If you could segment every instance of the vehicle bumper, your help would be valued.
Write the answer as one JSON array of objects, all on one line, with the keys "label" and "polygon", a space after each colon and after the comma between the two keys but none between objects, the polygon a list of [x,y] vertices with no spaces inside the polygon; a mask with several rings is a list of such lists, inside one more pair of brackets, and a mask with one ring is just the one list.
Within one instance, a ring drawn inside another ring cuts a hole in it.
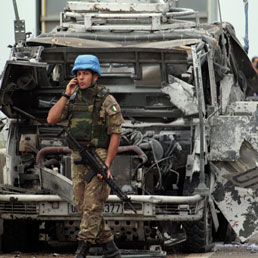
[{"label": "vehicle bumper", "polygon": [[[104,207],[115,207],[115,209],[104,212],[104,217],[108,220],[114,220],[149,221],[164,221],[168,220],[173,221],[188,221],[201,220],[203,213],[204,201],[203,197],[199,195],[189,196],[167,196],[151,195],[147,196],[141,195],[130,195],[129,198],[137,211],[136,215],[127,203],[122,203],[120,199],[115,195],[110,195]],[[63,200],[58,195],[36,195],[32,194],[28,195],[24,194],[5,194],[0,196],[0,214],[2,219],[15,218],[33,218],[41,220],[55,220],[72,219],[77,220],[78,218],[76,211],[72,205]],[[116,210],[117,206],[120,208]]]}]

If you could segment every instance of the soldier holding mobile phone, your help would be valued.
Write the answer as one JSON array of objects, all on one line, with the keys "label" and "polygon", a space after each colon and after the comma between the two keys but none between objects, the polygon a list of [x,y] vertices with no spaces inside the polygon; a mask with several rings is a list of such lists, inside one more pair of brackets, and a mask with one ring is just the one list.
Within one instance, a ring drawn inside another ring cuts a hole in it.
[{"label": "soldier holding mobile phone", "polygon": [[[50,109],[47,120],[51,124],[56,124],[62,120],[69,119],[68,130],[80,144],[89,148],[93,148],[102,159],[109,168],[115,158],[120,141],[120,135],[122,131],[122,127],[123,119],[119,105],[115,99],[104,87],[97,85],[97,80],[101,75],[101,71],[98,58],[92,55],[81,55],[76,58],[72,72],[76,77],[69,82],[64,93],[57,103]],[[72,175],[74,194],[74,200],[76,208],[81,218],[80,230],[78,236],[79,244],[76,253],[75,258],[82,258],[87,256],[89,248],[93,244],[100,244],[103,248],[104,257],[115,258],[121,257],[120,253],[113,239],[113,235],[107,224],[104,222],[103,213],[104,203],[108,198],[110,191],[108,184],[103,180],[101,175],[94,176],[89,183],[85,181],[85,177],[89,171],[88,165],[82,164],[75,165],[72,161]],[[71,145],[68,146],[73,150],[72,157],[74,160],[80,158],[78,151]],[[111,177],[109,169],[106,176]]]}]

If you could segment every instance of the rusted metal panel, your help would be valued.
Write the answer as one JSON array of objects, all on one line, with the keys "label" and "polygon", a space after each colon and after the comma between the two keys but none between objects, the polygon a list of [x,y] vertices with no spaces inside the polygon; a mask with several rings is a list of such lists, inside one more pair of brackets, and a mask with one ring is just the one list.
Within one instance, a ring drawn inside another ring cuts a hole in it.
[{"label": "rusted metal panel", "polygon": [[[223,116],[213,117],[211,120],[211,129],[210,134],[211,140],[210,144],[211,148],[209,159],[215,161],[236,161],[240,156],[239,152],[242,144],[245,141],[249,142],[256,151],[258,150],[258,142],[257,129],[258,123],[257,116],[258,114],[256,109],[252,116],[242,115],[244,116]],[[243,106],[242,111],[249,107],[249,113],[253,106],[254,105],[246,105],[244,102]],[[238,106],[240,111],[240,107]]]},{"label": "rusted metal panel", "polygon": [[239,153],[241,145],[245,138],[245,129],[249,121],[249,116],[242,117],[226,116],[219,116],[211,118],[210,137],[210,152],[209,159],[213,161],[233,161],[239,159]]},{"label": "rusted metal panel", "polygon": [[[215,186],[212,192],[212,196],[217,205],[241,241],[245,241],[258,232],[258,199],[257,188],[258,186],[256,164],[254,169],[250,169],[246,168],[251,164],[247,162],[248,159],[241,159],[237,162],[220,162],[211,164],[212,169],[216,176]],[[254,160],[258,161],[258,156],[255,150],[250,157],[256,156]],[[243,144],[241,154],[248,150],[247,149],[246,144]],[[251,150],[250,148],[248,154],[250,155]],[[250,163],[255,163],[254,161]],[[252,161],[250,158],[249,161]]]}]

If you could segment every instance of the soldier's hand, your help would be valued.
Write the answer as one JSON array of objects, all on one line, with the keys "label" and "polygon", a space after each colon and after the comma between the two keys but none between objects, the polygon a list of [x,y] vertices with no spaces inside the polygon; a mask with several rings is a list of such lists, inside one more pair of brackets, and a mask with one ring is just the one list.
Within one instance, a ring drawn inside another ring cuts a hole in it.
[{"label": "soldier's hand", "polygon": [[[107,171],[107,178],[110,178],[111,177],[111,173],[109,169]],[[97,174],[97,176],[101,179],[103,179],[103,176],[101,174]]]},{"label": "soldier's hand", "polygon": [[66,95],[71,96],[75,91],[78,87],[78,82],[76,77],[74,77],[68,84],[66,87],[65,94],[68,94]]}]

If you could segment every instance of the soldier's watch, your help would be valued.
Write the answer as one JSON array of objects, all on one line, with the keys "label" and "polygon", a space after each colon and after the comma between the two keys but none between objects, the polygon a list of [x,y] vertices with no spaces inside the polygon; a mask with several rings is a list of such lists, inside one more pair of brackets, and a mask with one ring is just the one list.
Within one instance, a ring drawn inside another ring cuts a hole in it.
[{"label": "soldier's watch", "polygon": [[61,95],[68,99],[69,101],[70,97],[70,96],[66,94],[65,93],[64,91]]}]

